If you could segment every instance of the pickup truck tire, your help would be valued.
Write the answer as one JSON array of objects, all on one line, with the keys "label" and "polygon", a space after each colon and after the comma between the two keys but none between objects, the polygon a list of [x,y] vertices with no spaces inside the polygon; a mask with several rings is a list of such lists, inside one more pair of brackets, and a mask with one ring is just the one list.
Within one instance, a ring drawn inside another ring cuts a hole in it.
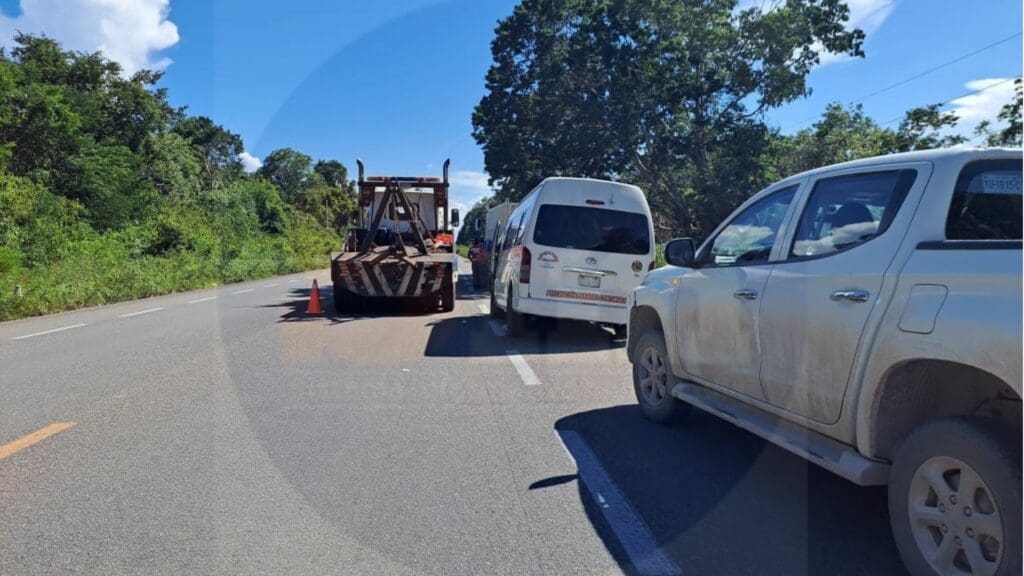
[{"label": "pickup truck tire", "polygon": [[1021,508],[1021,445],[1020,436],[997,422],[979,418],[953,418],[928,423],[913,431],[903,443],[895,456],[888,489],[890,518],[895,540],[905,566],[915,576],[966,574],[1004,575],[1021,574]]},{"label": "pickup truck tire", "polygon": [[675,383],[668,362],[668,356],[663,333],[659,330],[651,330],[642,334],[638,339],[635,350],[632,372],[635,392],[641,411],[646,418],[658,424],[673,424],[682,419],[691,407],[671,395],[671,386]]},{"label": "pickup truck tire", "polygon": [[508,292],[506,303],[505,317],[506,323],[506,328],[508,336],[514,338],[522,336],[525,331],[525,323],[526,319],[524,315],[514,310],[513,301],[513,292],[510,285]]}]

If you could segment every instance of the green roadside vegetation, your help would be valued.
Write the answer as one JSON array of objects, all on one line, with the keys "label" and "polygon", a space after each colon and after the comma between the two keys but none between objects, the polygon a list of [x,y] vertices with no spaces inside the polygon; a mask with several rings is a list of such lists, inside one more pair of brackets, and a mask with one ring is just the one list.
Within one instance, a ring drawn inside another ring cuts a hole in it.
[{"label": "green roadside vegetation", "polygon": [[314,159],[290,148],[271,152],[257,172],[247,174],[241,159],[242,139],[207,118],[189,115],[185,109],[173,108],[157,84],[161,74],[144,70],[125,78],[119,65],[97,54],[68,51],[49,38],[18,34],[14,46],[0,53],[0,321],[327,266],[329,252],[337,247],[355,211],[353,189],[344,166],[336,161]]},{"label": "green roadside vegetation", "polygon": [[809,110],[807,122],[782,127],[770,124],[766,112],[804,98],[811,92],[806,77],[825,58],[863,58],[864,32],[849,26],[849,8],[842,1],[790,0],[763,11],[754,5],[737,7],[735,0],[684,2],[674,0],[572,1],[521,0],[511,14],[497,24],[485,94],[473,112],[474,136],[481,148],[494,193],[468,210],[458,241],[468,243],[478,232],[471,227],[488,206],[503,200],[518,201],[547,176],[575,176],[617,180],[638,185],[647,195],[659,244],[675,237],[705,238],[738,204],[774,181],[809,169],[870,156],[964,144],[980,146],[1021,146],[1021,80],[1015,79],[1016,97],[1001,108],[999,129],[987,123],[963,128],[947,102],[926,101],[892,121],[877,122],[865,113],[861,104],[832,103],[823,111]]}]

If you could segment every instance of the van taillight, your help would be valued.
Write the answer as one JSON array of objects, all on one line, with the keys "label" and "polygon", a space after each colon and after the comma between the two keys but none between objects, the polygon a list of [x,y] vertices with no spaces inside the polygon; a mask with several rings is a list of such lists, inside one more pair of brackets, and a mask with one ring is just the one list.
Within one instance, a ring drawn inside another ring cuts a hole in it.
[{"label": "van taillight", "polygon": [[648,270],[649,271],[650,271],[654,270],[656,266],[656,262],[653,260],[649,263]]},{"label": "van taillight", "polygon": [[529,249],[524,246],[522,247],[519,274],[519,283],[529,283],[531,274],[531,254]]}]

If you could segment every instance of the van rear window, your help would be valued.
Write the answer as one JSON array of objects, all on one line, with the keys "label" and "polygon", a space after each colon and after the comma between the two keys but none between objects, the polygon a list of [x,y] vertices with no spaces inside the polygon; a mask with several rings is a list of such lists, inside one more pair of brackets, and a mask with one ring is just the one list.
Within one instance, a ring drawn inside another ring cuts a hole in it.
[{"label": "van rear window", "polygon": [[642,214],[599,208],[546,204],[540,207],[532,241],[545,246],[612,253],[633,254],[646,254],[650,252],[650,235],[648,219]]}]

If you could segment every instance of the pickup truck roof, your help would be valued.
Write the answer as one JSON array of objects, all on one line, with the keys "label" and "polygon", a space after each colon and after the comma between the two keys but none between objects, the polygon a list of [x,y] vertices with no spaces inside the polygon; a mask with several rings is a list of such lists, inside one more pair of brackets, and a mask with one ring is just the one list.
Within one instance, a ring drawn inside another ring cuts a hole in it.
[{"label": "pickup truck roof", "polygon": [[960,156],[974,160],[988,158],[997,158],[1023,154],[1020,148],[995,148],[957,147],[899,153],[860,159],[815,169],[792,175],[773,185],[772,188],[784,186],[789,182],[825,172],[833,172],[839,170],[901,163],[942,160]]}]

